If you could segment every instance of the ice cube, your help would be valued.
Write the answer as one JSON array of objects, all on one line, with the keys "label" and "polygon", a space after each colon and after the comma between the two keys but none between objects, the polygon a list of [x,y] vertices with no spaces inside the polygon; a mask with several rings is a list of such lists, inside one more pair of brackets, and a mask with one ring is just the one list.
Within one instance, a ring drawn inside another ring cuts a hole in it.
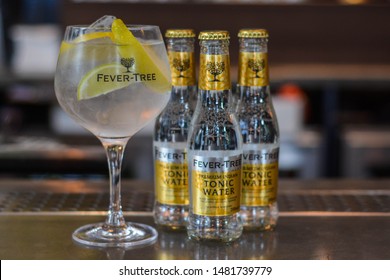
[{"label": "ice cube", "polygon": [[113,22],[116,18],[115,16],[109,15],[105,15],[97,20],[88,27],[93,28],[98,28],[111,29],[111,26]]}]

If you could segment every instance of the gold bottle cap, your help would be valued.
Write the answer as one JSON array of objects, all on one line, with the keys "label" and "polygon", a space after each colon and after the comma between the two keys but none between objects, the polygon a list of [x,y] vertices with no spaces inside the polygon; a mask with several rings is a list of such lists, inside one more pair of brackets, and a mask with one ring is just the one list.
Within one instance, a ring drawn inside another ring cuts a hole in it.
[{"label": "gold bottle cap", "polygon": [[217,30],[213,31],[201,31],[198,37],[199,40],[229,40],[230,38],[229,33],[228,31]]},{"label": "gold bottle cap", "polygon": [[268,31],[265,29],[241,29],[238,34],[238,37],[241,38],[268,38],[269,36]]},{"label": "gold bottle cap", "polygon": [[168,29],[165,34],[165,37],[168,38],[192,38],[196,36],[194,30],[190,29]]}]

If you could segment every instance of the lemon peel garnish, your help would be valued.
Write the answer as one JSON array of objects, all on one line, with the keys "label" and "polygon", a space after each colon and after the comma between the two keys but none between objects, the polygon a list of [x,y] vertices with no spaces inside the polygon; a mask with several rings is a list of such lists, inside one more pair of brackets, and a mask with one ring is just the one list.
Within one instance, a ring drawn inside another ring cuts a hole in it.
[{"label": "lemon peel garnish", "polygon": [[111,38],[109,39],[113,40],[113,33],[109,31],[105,32],[99,32],[87,33],[79,36],[72,41],[68,42],[63,41],[61,44],[60,49],[60,53],[62,53],[68,50],[74,46],[74,44],[85,42],[92,40],[104,38]]},{"label": "lemon peel garnish", "polygon": [[155,54],[151,52],[147,52],[142,44],[137,39],[123,22],[121,19],[115,19],[112,24],[113,41],[118,44],[119,52],[122,58],[128,58],[133,57],[135,60],[135,64],[134,68],[136,72],[143,74],[155,74],[155,79],[153,80],[143,81],[146,86],[158,93],[165,93],[171,89],[171,79],[168,71],[163,71],[157,62],[160,61]]}]

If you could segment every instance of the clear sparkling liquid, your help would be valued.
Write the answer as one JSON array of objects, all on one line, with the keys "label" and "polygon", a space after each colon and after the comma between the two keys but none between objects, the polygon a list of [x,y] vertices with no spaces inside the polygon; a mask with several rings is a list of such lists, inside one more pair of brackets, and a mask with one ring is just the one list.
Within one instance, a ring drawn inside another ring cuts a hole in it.
[{"label": "clear sparkling liquid", "polygon": [[[82,100],[77,100],[77,88],[84,75],[93,69],[105,64],[116,63],[121,59],[116,45],[105,43],[102,38],[99,42],[92,43],[88,42],[84,43],[74,44],[59,57],[55,80],[55,87],[58,101],[63,109],[78,123],[99,137],[106,138],[116,138],[132,136],[149,122],[154,119],[159,112],[164,108],[169,98],[169,92],[163,93],[157,93],[142,82],[133,83],[124,88],[117,90],[91,98]],[[158,62],[161,70],[169,75],[169,66],[164,45],[162,41],[152,41],[143,43],[146,51],[153,53],[155,57],[161,57],[161,61]]]},{"label": "clear sparkling liquid", "polygon": [[[252,151],[271,150],[279,147],[279,130],[276,115],[272,103],[269,87],[255,88],[237,86],[241,96],[239,104],[237,108],[237,116],[239,120],[243,141],[243,151]],[[259,231],[272,230],[276,226],[279,214],[277,202],[264,206],[251,206],[241,205],[241,209],[240,213],[242,218],[245,230],[261,230]]]}]

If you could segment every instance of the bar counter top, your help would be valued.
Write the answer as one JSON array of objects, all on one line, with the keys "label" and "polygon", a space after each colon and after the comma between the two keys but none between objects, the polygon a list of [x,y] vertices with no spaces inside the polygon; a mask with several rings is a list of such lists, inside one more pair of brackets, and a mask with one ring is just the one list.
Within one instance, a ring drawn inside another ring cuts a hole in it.
[{"label": "bar counter top", "polygon": [[[280,216],[276,229],[271,232],[244,232],[240,239],[230,244],[203,243],[189,240],[185,232],[178,232],[158,230],[159,236],[155,244],[144,247],[124,250],[120,248],[102,249],[84,247],[72,242],[71,234],[77,227],[90,223],[104,221],[108,197],[108,182],[104,180],[16,180],[0,179],[0,259],[54,259],[58,260],[77,259],[152,259],[215,259],[219,260],[250,259],[300,260],[321,259],[329,260],[334,259],[369,260],[373,259],[390,260],[390,180],[281,180],[278,197]],[[127,221],[139,222],[154,225],[152,211],[154,196],[152,182],[125,180],[123,184],[122,201],[123,208]]]}]

